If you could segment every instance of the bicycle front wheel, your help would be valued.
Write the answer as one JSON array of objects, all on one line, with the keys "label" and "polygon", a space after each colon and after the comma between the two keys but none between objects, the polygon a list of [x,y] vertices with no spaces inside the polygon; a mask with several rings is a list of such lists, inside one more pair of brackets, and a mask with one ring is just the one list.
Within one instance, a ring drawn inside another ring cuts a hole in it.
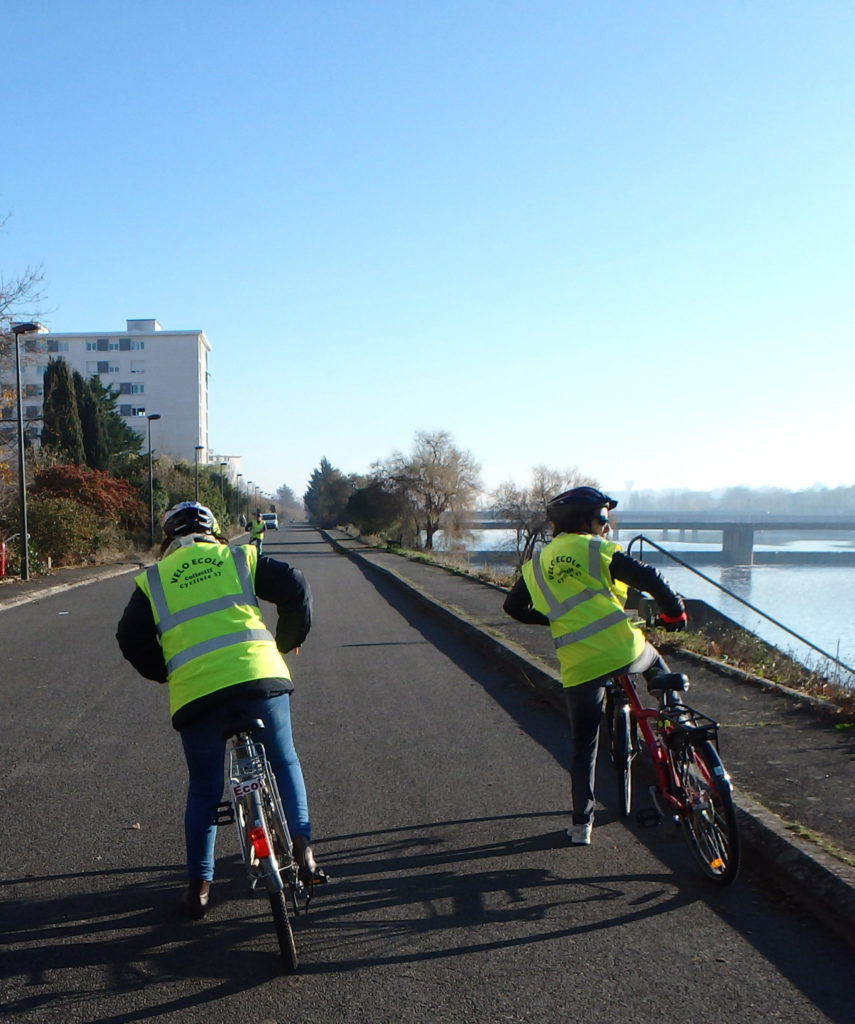
[{"label": "bicycle front wheel", "polygon": [[295,940],[287,907],[285,891],[269,893],[270,903],[283,965],[285,969],[291,971],[296,970],[298,962]]},{"label": "bicycle front wheel", "polygon": [[737,822],[730,784],[716,748],[707,740],[696,746],[686,743],[672,753],[673,763],[686,805],[681,821],[687,842],[704,874],[718,885],[728,885],[737,877],[740,860],[740,846]]}]

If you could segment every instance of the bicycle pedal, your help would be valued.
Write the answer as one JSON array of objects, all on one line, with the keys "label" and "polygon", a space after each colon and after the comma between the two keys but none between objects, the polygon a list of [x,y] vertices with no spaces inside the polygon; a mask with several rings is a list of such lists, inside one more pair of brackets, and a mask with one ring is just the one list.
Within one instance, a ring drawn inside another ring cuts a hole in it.
[{"label": "bicycle pedal", "polygon": [[215,810],[214,825],[219,826],[225,824],[233,824],[235,821],[233,805],[230,802],[226,801],[218,804]]},{"label": "bicycle pedal", "polygon": [[662,823],[663,817],[656,808],[647,808],[638,812],[636,816],[636,821],[639,827],[643,828],[656,827]]}]

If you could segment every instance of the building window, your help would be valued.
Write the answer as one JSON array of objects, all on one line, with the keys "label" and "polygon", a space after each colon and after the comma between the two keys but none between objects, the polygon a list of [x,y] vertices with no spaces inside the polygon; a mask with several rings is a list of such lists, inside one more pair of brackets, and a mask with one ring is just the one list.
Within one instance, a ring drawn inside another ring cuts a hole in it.
[{"label": "building window", "polygon": [[95,374],[100,372],[99,367],[98,361],[88,360],[86,364],[86,370],[87,374]]},{"label": "building window", "polygon": [[131,373],[145,373],[145,362],[141,360],[131,360]]},{"label": "building window", "polygon": [[118,365],[108,364],[107,370],[106,372],[110,373],[115,374],[120,372],[120,368]]},{"label": "building window", "polygon": [[58,341],[56,344],[56,351],[61,352],[69,352],[69,343],[66,341]]},{"label": "building window", "polygon": [[131,384],[131,394],[144,394],[145,385],[143,384]]},{"label": "building window", "polygon": [[138,351],[145,349],[145,341],[136,339],[131,339],[130,344],[130,349]]},{"label": "building window", "polygon": [[35,384],[26,384],[24,387],[24,396],[29,397],[37,397],[43,395],[43,387]]},{"label": "building window", "polygon": [[145,407],[132,407],[132,415],[139,417],[146,417],[146,411]]},{"label": "building window", "polygon": [[25,411],[25,418],[29,420],[39,419],[41,410],[39,406],[26,406]]},{"label": "building window", "polygon": [[86,351],[98,351],[98,346],[96,341],[86,341]]},{"label": "building window", "polygon": [[109,341],[108,346],[108,351],[119,351],[119,341]]}]

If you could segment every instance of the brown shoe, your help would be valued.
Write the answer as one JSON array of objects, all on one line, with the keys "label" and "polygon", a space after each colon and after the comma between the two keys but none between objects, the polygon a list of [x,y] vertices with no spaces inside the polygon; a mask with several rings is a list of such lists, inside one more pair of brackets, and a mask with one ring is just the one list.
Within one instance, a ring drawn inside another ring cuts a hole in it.
[{"label": "brown shoe", "polygon": [[329,880],[325,871],[317,865],[308,837],[301,835],[294,835],[293,840],[294,855],[298,865],[300,881],[305,885],[323,884]]},{"label": "brown shoe", "polygon": [[180,904],[184,912],[192,919],[197,920],[203,918],[208,910],[210,891],[210,882],[203,880],[191,880],[180,900]]}]

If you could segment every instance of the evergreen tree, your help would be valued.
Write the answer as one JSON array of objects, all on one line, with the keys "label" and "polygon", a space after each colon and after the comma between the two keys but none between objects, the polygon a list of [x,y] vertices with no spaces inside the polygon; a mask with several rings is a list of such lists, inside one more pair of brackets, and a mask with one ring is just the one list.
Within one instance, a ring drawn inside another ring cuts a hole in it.
[{"label": "evergreen tree", "polygon": [[41,440],[43,447],[61,453],[73,464],[82,465],[86,462],[83,440],[83,436],[74,383],[69,365],[65,360],[51,358],[44,376],[43,426]]},{"label": "evergreen tree", "polygon": [[78,371],[74,371],[73,379],[81,425],[84,450],[86,463],[90,468],[102,470],[107,468],[109,456],[105,423],[106,414],[93,389],[90,381],[83,377]]},{"label": "evergreen tree", "polygon": [[118,410],[118,395],[110,387],[103,384],[99,376],[95,375],[87,381],[101,411],[106,445],[109,458],[128,452],[140,455],[145,440],[144,435],[128,425]]},{"label": "evergreen tree", "polygon": [[346,509],[347,503],[355,488],[353,481],[336,468],[324,457],[321,461],[319,468],[313,471],[303,500],[309,516],[312,521],[323,527],[333,527],[346,521]]}]

